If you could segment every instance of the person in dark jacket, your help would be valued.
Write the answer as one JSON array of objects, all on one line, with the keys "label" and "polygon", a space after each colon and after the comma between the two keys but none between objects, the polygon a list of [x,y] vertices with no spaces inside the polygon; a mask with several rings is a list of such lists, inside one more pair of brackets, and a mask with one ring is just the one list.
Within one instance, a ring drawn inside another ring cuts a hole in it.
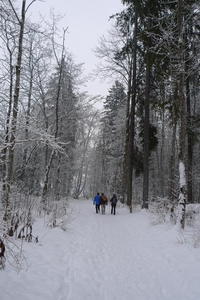
[{"label": "person in dark jacket", "polygon": [[112,198],[110,199],[111,205],[111,214],[114,214],[115,216],[116,212],[116,205],[118,200],[117,199],[116,194],[113,194]]},{"label": "person in dark jacket", "polygon": [[93,204],[95,204],[96,212],[97,213],[101,212],[100,211],[100,206],[101,198],[99,193],[96,193],[98,194],[94,197]]},{"label": "person in dark jacket", "polygon": [[0,238],[0,258],[3,257],[4,257],[5,250],[5,246],[2,240]]},{"label": "person in dark jacket", "polygon": [[5,268],[5,255],[4,257],[5,250],[5,246],[2,240],[0,238],[0,270]]}]

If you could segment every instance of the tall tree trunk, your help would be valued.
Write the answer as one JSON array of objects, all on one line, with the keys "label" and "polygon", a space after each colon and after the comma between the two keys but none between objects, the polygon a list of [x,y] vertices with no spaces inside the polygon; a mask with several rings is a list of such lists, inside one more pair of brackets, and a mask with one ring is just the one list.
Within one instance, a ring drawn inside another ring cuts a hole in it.
[{"label": "tall tree trunk", "polygon": [[185,64],[184,59],[184,42],[183,38],[184,30],[184,21],[183,10],[184,0],[178,0],[178,15],[177,19],[178,39],[178,56],[180,59],[179,72],[177,80],[178,88],[178,100],[180,107],[180,120],[179,143],[179,185],[180,189],[179,194],[179,202],[178,209],[179,207],[178,221],[182,229],[184,229],[185,224],[186,202],[187,193],[186,176],[185,166],[186,164],[186,138],[187,128],[186,105],[186,98],[184,93],[185,83],[184,68]]},{"label": "tall tree trunk", "polygon": [[175,175],[176,157],[176,140],[177,126],[175,121],[173,122],[172,135],[172,139],[171,143],[172,143],[171,149],[170,162],[169,181],[169,194],[168,192],[169,198],[170,200],[173,205],[175,205],[176,196],[175,193],[175,185],[176,187],[175,180]]},{"label": "tall tree trunk", "polygon": [[[34,67],[32,61],[32,42],[30,47],[29,54],[29,60],[30,78],[29,82],[28,99],[26,115],[26,119],[25,136],[25,140],[28,140],[29,136],[29,127],[30,119],[31,103],[32,97],[33,83]],[[25,147],[23,157],[23,164],[22,171],[24,174],[27,161],[27,155],[28,151],[27,147]]]},{"label": "tall tree trunk", "polygon": [[124,155],[123,166],[122,185],[122,202],[125,203],[123,202],[127,201],[127,191],[128,173],[128,161],[129,153],[128,155],[129,147],[130,128],[130,114],[131,96],[131,89],[132,71],[132,66],[131,64],[129,72],[128,85],[127,97],[126,106],[126,131],[125,142]]},{"label": "tall tree trunk", "polygon": [[[55,132],[54,134],[55,140],[57,139],[59,131],[59,104],[61,91],[62,79],[63,74],[64,56],[64,52],[65,36],[66,30],[64,30],[63,37],[62,51],[60,63],[58,62],[57,61],[59,68],[59,73],[58,82],[56,99],[55,118]],[[53,149],[51,154],[47,165],[46,166],[46,170],[45,174],[44,185],[43,187],[41,201],[43,209],[46,210],[47,208],[47,198],[48,186],[50,170],[55,156],[55,150]],[[55,55],[57,58],[56,54]]]},{"label": "tall tree trunk", "polygon": [[26,0],[23,0],[22,5],[21,13],[20,28],[19,36],[18,49],[17,61],[16,68],[16,78],[15,83],[14,94],[11,124],[10,138],[9,142],[8,155],[6,170],[5,189],[4,194],[5,210],[4,219],[5,221],[10,219],[10,190],[12,182],[13,176],[14,154],[14,150],[16,139],[16,135],[17,121],[18,113],[19,93],[20,89],[21,69],[22,62],[23,42],[24,30],[25,20],[26,4]]},{"label": "tall tree trunk", "polygon": [[136,95],[136,90],[137,82],[136,84],[137,78],[137,39],[138,23],[137,8],[135,11],[134,36],[133,39],[133,47],[132,60],[133,64],[132,71],[132,78],[131,95],[131,99],[130,120],[130,127],[129,131],[128,148],[128,158],[127,163],[128,161],[127,172],[128,175],[127,180],[127,205],[129,206],[130,212],[131,214],[132,212],[132,199],[133,171],[134,147],[135,129],[135,115]]},{"label": "tall tree trunk", "polygon": [[186,80],[185,78],[186,92],[187,112],[187,149],[188,153],[187,166],[187,201],[190,203],[194,202],[193,201],[193,180],[192,176],[193,170],[193,139],[192,134],[191,107],[190,86],[190,61],[188,33],[187,31],[185,34],[186,51],[185,49],[185,68]]},{"label": "tall tree trunk", "polygon": [[[5,193],[6,189],[6,175],[7,161],[6,163],[7,157],[7,153],[9,137],[9,133],[11,116],[12,107],[13,97],[13,62],[12,53],[8,45],[7,44],[7,48],[9,52],[9,59],[10,73],[10,77],[9,96],[9,102],[7,114],[6,119],[6,125],[5,136],[4,147],[2,151],[2,167],[3,185],[3,193]],[[5,205],[4,200],[5,202],[4,196],[3,198],[3,204]]]},{"label": "tall tree trunk", "polygon": [[150,102],[150,98],[149,100],[150,94],[150,75],[151,71],[150,58],[149,53],[147,53],[146,70],[146,83],[145,90],[144,109],[144,114],[145,112],[144,121],[144,161],[143,166],[144,164],[143,183],[143,199],[142,208],[148,209],[149,205],[148,203],[149,191],[149,142],[149,126]]},{"label": "tall tree trunk", "polygon": [[[164,179],[164,158],[165,140],[165,111],[164,104],[162,109],[161,116],[162,125],[161,132],[161,139],[160,156],[160,189],[160,193],[161,197],[164,197],[165,194],[164,189],[165,184]],[[164,86],[162,86],[162,91],[163,103],[165,100],[165,95]]]},{"label": "tall tree trunk", "polygon": [[43,210],[46,211],[47,209],[47,195],[48,189],[49,175],[52,163],[55,156],[55,150],[52,150],[47,166],[46,165],[45,176],[44,183],[42,193],[41,202]]},{"label": "tall tree trunk", "polygon": [[57,165],[57,169],[56,173],[57,173],[56,177],[55,192],[55,197],[56,201],[59,201],[60,200],[61,186],[61,175],[60,177],[61,173],[60,175],[61,171],[61,155],[62,154],[58,153]]},{"label": "tall tree trunk", "polygon": [[[102,154],[101,160],[102,164],[101,162],[101,168],[100,185],[101,189],[104,191],[106,190],[107,192],[107,167],[106,150],[106,145],[105,138],[103,135],[102,143],[102,147],[101,156]],[[98,187],[99,189],[99,185],[97,185]]]}]

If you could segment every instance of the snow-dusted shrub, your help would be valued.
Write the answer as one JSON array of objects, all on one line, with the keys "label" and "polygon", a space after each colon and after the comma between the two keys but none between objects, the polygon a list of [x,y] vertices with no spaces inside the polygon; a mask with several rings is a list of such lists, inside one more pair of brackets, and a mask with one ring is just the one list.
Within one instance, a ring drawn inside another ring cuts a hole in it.
[{"label": "snow-dusted shrub", "polygon": [[200,204],[188,204],[186,207],[186,224],[190,230],[190,240],[191,240],[193,245],[195,248],[200,247]]},{"label": "snow-dusted shrub", "polygon": [[172,205],[168,198],[166,198],[156,197],[151,203],[149,207],[150,212],[153,214],[153,219],[152,224],[156,225],[157,224],[163,223],[170,220],[171,217],[172,219]]},{"label": "snow-dusted shrub", "polygon": [[67,220],[70,213],[70,210],[68,206],[68,201],[65,200],[67,199],[63,199],[61,200],[52,202],[50,207],[49,208],[51,212],[49,215],[48,225],[53,228],[58,226],[65,230],[67,229]]},{"label": "snow-dusted shrub", "polygon": [[191,226],[195,226],[196,223],[200,216],[200,205],[198,204],[187,204],[186,207],[186,213],[185,217],[186,225]]},{"label": "snow-dusted shrub", "polygon": [[68,207],[67,211],[65,215],[65,217],[64,215],[60,224],[61,229],[65,231],[67,230],[73,219],[73,212],[72,208]]},{"label": "snow-dusted shrub", "polygon": [[188,243],[192,245],[196,248],[200,247],[200,204],[187,204],[186,206],[185,225],[185,229],[179,232],[178,241],[180,243]]},{"label": "snow-dusted shrub", "polygon": [[199,248],[200,246],[200,222],[199,224],[195,226],[192,239],[193,239],[193,245],[195,248]]},{"label": "snow-dusted shrub", "polygon": [[29,242],[38,242],[38,236],[33,236],[33,227],[34,219],[33,214],[35,210],[34,205],[35,207],[35,200],[28,195],[17,192],[17,189],[15,188],[13,193],[12,193],[10,198],[11,202],[11,219],[5,222],[3,219],[4,213],[3,209],[1,209],[0,220],[0,236],[5,246],[5,260],[14,268],[18,270],[21,269],[22,262],[23,258],[22,251],[22,245],[24,241]]},{"label": "snow-dusted shrub", "polygon": [[11,218],[10,225],[6,233],[9,237],[12,237],[24,240],[28,242],[36,241],[36,237],[34,236],[33,235],[33,222],[32,212],[30,208],[28,210],[25,208],[23,209],[19,209],[13,212],[12,213]]},{"label": "snow-dusted shrub", "polygon": [[[3,230],[0,230],[0,241],[3,241],[4,251],[3,255],[0,255],[0,270],[1,270],[5,269],[8,264],[10,266],[17,271],[20,271],[23,267],[25,261],[25,257],[24,257],[22,248],[23,240],[19,241],[20,240],[13,238],[15,237],[10,237],[10,236],[3,232]],[[1,228],[3,228],[3,224],[1,222],[0,227]],[[1,254],[2,253],[2,249],[0,249]]]}]

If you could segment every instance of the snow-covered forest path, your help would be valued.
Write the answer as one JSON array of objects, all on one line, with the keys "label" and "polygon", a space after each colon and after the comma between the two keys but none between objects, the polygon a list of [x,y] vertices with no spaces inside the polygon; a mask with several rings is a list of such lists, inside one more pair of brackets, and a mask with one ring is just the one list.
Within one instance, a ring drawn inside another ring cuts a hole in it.
[{"label": "snow-covered forest path", "polygon": [[[0,272],[0,300],[121,300],[170,300],[174,299],[189,300],[195,300],[200,299],[200,250],[178,243],[174,229],[168,225],[152,225],[149,215],[145,212],[135,212],[131,216],[125,208],[118,208],[116,216],[110,215],[109,206],[105,215],[97,215],[90,201],[75,201],[72,205],[73,213],[67,231],[63,231],[58,228],[52,229],[43,228],[39,244],[25,244],[25,252],[28,258],[27,262],[28,268],[17,274],[7,268],[5,272]],[[42,227],[41,221],[36,223],[39,231]]]}]

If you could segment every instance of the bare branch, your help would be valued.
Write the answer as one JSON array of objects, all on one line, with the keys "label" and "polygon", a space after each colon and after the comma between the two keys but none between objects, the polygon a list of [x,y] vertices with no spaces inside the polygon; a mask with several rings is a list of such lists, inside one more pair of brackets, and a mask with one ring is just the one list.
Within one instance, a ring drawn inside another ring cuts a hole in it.
[{"label": "bare branch", "polygon": [[32,4],[38,0],[32,0],[28,6],[27,7],[25,11],[25,13],[26,13]]},{"label": "bare branch", "polygon": [[8,0],[11,7],[19,23],[20,25],[21,23],[21,22],[15,9],[11,1],[12,0]]}]

